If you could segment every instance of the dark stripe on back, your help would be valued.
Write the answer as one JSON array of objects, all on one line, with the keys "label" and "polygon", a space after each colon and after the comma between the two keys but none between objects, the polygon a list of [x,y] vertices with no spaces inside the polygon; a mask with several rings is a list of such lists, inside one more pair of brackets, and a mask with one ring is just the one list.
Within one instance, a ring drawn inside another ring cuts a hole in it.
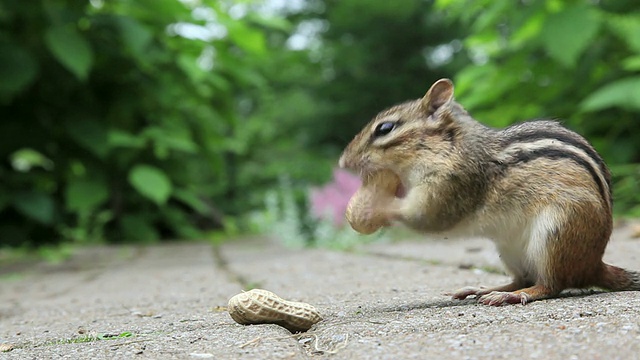
[{"label": "dark stripe on back", "polygon": [[524,132],[516,134],[505,139],[506,141],[502,144],[506,147],[511,144],[519,142],[526,143],[546,139],[556,140],[573,146],[584,151],[592,160],[594,160],[599,167],[607,183],[609,189],[609,193],[611,196],[611,185],[609,172],[603,160],[600,156],[590,145],[578,138],[559,132],[535,130],[535,132]]},{"label": "dark stripe on back", "polygon": [[[544,158],[556,160],[557,159],[567,159],[572,161],[583,167],[584,169],[588,171],[597,185],[602,198],[607,203],[607,191],[597,172],[590,163],[578,155],[571,152],[558,149],[543,148],[529,151],[520,151],[515,154],[513,158],[501,163],[508,166],[520,163],[525,163],[540,158]],[[611,197],[609,197],[608,205],[612,205]]]}]

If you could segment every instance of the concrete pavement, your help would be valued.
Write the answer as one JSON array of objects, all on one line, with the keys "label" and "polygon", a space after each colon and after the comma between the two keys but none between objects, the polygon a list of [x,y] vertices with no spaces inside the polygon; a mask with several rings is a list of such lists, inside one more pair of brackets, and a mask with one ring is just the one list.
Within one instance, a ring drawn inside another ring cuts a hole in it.
[{"label": "concrete pavement", "polygon": [[[43,359],[58,358],[81,359],[302,359],[312,357],[343,359],[511,359],[515,358],[568,359],[640,359],[640,292],[609,293],[573,292],[562,298],[535,302],[524,306],[489,307],[476,304],[474,300],[454,301],[444,294],[463,286],[494,285],[507,282],[492,244],[482,239],[458,240],[421,239],[417,238],[398,242],[369,244],[354,252],[337,252],[317,249],[293,250],[280,247],[277,241],[257,239],[230,242],[217,247],[204,243],[183,243],[142,247],[129,246],[80,248],[67,262],[56,265],[41,263],[0,276],[0,343],[13,350],[0,353],[0,359]],[[315,306],[325,318],[308,332],[294,335],[276,325],[241,326],[235,323],[224,309],[228,299],[243,289],[253,287],[268,289],[288,300],[303,301]],[[640,240],[633,237],[633,225],[617,227],[606,256],[608,262],[640,271]]]}]

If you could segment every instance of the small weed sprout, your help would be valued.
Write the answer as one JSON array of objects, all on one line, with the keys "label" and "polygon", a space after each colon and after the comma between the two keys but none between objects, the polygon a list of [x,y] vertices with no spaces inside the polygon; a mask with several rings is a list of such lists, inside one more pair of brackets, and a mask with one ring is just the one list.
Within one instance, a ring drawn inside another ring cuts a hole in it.
[{"label": "small weed sprout", "polygon": [[126,331],[128,332],[116,333],[112,334],[108,333],[93,334],[88,334],[77,337],[72,338],[53,341],[49,342],[43,345],[52,345],[71,344],[86,343],[104,340],[114,340],[118,339],[129,338],[135,336],[133,333]]}]

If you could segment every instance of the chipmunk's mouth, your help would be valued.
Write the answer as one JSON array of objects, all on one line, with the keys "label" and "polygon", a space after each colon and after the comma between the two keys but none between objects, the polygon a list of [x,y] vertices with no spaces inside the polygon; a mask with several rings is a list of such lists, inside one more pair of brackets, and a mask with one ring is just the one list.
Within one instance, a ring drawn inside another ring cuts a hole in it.
[{"label": "chipmunk's mouth", "polygon": [[381,171],[391,171],[397,176],[400,181],[393,192],[394,196],[398,198],[403,198],[407,196],[408,188],[405,183],[400,176],[398,176],[396,172],[390,169],[386,168],[381,168],[359,167],[358,172],[362,181],[366,182],[365,178],[366,179],[376,176],[373,175]]},{"label": "chipmunk's mouth", "polygon": [[350,170],[359,174],[361,180],[364,182],[378,172],[387,170],[393,172],[397,177],[400,180],[394,192],[395,197],[400,198],[404,198],[407,194],[407,190],[406,181],[394,171],[385,167],[380,167],[367,156],[356,157],[350,156],[345,151],[341,155],[338,162],[339,168]]}]

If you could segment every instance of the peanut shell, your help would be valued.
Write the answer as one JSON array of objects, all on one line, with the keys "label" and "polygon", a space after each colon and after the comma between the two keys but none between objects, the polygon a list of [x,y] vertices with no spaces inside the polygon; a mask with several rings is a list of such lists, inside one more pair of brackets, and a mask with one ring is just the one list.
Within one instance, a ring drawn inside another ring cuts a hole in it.
[{"label": "peanut shell", "polygon": [[374,205],[377,199],[384,197],[393,197],[400,185],[400,180],[396,174],[389,170],[383,170],[370,175],[365,178],[362,185],[349,201],[345,215],[347,220],[353,229],[358,232],[364,234],[370,234],[376,231],[383,226],[388,226],[387,220],[379,213],[375,212],[376,207]]},{"label": "peanut shell", "polygon": [[228,307],[229,314],[237,323],[245,325],[254,324],[265,324],[270,323],[282,326],[293,332],[303,332],[308,330],[313,325],[323,319],[315,308],[307,303],[287,301],[281,298],[275,294],[269,291],[261,289],[254,289],[249,291],[236,295],[229,300]]}]

